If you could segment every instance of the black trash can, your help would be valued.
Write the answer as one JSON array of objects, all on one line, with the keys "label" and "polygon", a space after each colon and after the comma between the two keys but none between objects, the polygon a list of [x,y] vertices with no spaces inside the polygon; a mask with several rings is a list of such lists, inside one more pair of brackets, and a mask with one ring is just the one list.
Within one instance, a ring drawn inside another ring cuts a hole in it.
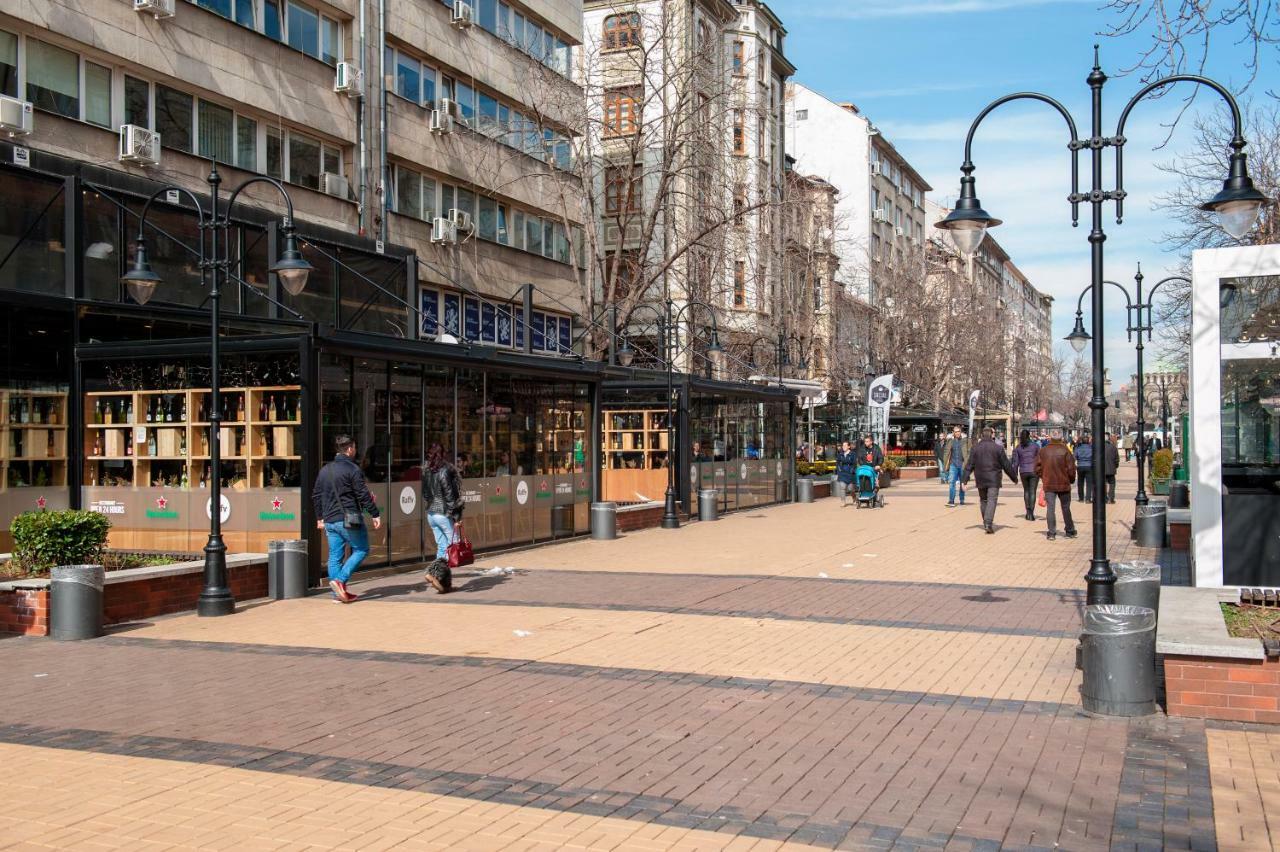
[{"label": "black trash can", "polygon": [[1155,612],[1158,619],[1161,577],[1161,568],[1158,563],[1148,560],[1134,560],[1117,563],[1113,566],[1117,579],[1114,589],[1114,598],[1117,605],[1132,606],[1148,608]]},{"label": "black trash can", "polygon": [[612,540],[617,538],[617,504],[613,502],[593,502],[590,506],[590,538],[598,540]]},{"label": "black trash can", "polygon": [[805,477],[796,479],[796,486],[797,502],[802,503],[812,503],[814,500],[814,481],[810,478]]},{"label": "black trash can", "polygon": [[51,637],[56,640],[81,640],[103,636],[103,593],[105,582],[105,572],[103,566],[93,565],[54,566],[51,570],[49,623]]},{"label": "black trash can", "polygon": [[1139,547],[1150,548],[1163,548],[1165,543],[1166,523],[1166,507],[1162,504],[1152,504],[1138,507],[1135,522],[1136,542]]},{"label": "black trash can", "polygon": [[574,505],[569,505],[553,506],[551,515],[553,536],[560,538],[574,535]]},{"label": "black trash can", "polygon": [[1100,714],[1130,717],[1156,713],[1155,632],[1155,612],[1148,608],[1109,604],[1086,606],[1084,615],[1082,704],[1086,711]]},{"label": "black trash can", "polygon": [[698,493],[699,521],[714,521],[718,520],[718,514],[719,504],[718,491],[714,489],[700,489]]},{"label": "black trash can", "polygon": [[1189,507],[1189,482],[1174,480],[1170,482],[1170,490],[1168,502],[1168,508],[1184,509]]}]

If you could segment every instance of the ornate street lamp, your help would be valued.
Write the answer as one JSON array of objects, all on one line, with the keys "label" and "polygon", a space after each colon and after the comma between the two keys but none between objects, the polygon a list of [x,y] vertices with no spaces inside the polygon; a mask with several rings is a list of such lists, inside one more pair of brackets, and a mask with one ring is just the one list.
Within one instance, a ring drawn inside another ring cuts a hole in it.
[{"label": "ornate street lamp", "polygon": [[[1072,224],[1078,224],[1079,205],[1085,201],[1092,207],[1092,225],[1088,238],[1091,247],[1092,321],[1092,431],[1099,436],[1104,431],[1106,401],[1103,395],[1104,364],[1103,281],[1104,255],[1103,204],[1115,201],[1117,225],[1123,220],[1123,166],[1124,128],[1131,110],[1150,93],[1179,81],[1210,87],[1226,101],[1230,110],[1233,130],[1229,170],[1221,191],[1201,207],[1216,213],[1220,225],[1236,239],[1246,234],[1267,199],[1254,186],[1248,174],[1241,112],[1235,99],[1223,85],[1203,76],[1178,74],[1158,79],[1141,88],[1122,109],[1114,136],[1102,135],[1102,90],[1108,78],[1101,70],[1095,44],[1094,66],[1085,80],[1091,91],[1091,134],[1080,140],[1072,114],[1058,101],[1041,93],[1021,92],[1000,97],[983,109],[973,121],[966,137],[959,198],[955,209],[935,226],[950,233],[959,250],[971,255],[979,246],[987,229],[1001,223],[984,210],[977,198],[971,145],[980,122],[1000,105],[1019,100],[1034,100],[1047,104],[1065,118],[1070,136],[1068,148],[1071,152],[1072,190],[1068,198],[1072,208]],[[1086,578],[1088,604],[1113,603],[1115,576],[1107,557],[1105,500],[1093,501],[1093,552]],[[1116,149],[1115,190],[1103,189],[1103,153],[1108,146]],[[1079,152],[1089,151],[1091,170],[1091,190],[1081,193],[1079,185]],[[1105,465],[1093,466],[1095,495],[1105,493]],[[1081,352],[1085,341],[1073,332],[1070,343]]]},{"label": "ornate street lamp", "polygon": [[[234,612],[234,598],[227,584],[226,546],[221,535],[221,483],[219,350],[221,285],[231,274],[230,214],[241,192],[249,185],[262,182],[274,186],[284,198],[287,212],[282,225],[284,247],[279,258],[268,268],[288,293],[296,296],[304,290],[312,266],[299,253],[295,234],[292,202],[283,184],[272,178],[261,176],[248,179],[233,191],[224,210],[220,206],[219,192],[221,177],[213,163],[207,182],[210,190],[211,208],[208,213],[195,195],[182,187],[168,186],[155,191],[146,201],[139,221],[133,265],[122,277],[135,301],[146,305],[163,279],[151,269],[147,252],[145,226],[152,203],[167,192],[176,191],[190,199],[196,210],[201,237],[199,245],[199,266],[202,278],[206,269],[210,272],[211,369],[209,431],[210,472],[209,537],[204,549],[205,559],[202,590],[197,602],[197,613],[201,616],[225,615]],[[204,234],[209,232],[209,252],[206,256]],[[221,252],[218,236],[223,235]]]}]

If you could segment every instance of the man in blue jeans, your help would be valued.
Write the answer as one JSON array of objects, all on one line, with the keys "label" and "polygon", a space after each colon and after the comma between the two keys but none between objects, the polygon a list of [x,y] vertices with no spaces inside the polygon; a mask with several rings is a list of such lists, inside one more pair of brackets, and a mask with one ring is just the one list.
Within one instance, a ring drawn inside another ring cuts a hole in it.
[{"label": "man in blue jeans", "polygon": [[957,424],[953,429],[952,435],[945,441],[942,450],[942,466],[939,471],[950,485],[947,507],[952,507],[956,505],[957,488],[960,488],[960,505],[964,505],[964,491],[961,482],[962,471],[968,460],[969,450],[969,442],[964,438],[962,428]]},{"label": "man in blue jeans", "polygon": [[[364,523],[364,513],[368,512],[375,530],[381,528],[380,512],[368,488],[363,472],[354,460],[357,450],[355,441],[349,435],[339,435],[335,440],[336,454],[334,459],[320,470],[314,486],[312,497],[317,519],[317,528],[325,531],[329,547],[328,570],[329,584],[336,600],[343,603],[350,603],[358,598],[345,587],[351,575],[367,556],[369,549],[368,531]],[[343,559],[349,547],[350,553]]]}]

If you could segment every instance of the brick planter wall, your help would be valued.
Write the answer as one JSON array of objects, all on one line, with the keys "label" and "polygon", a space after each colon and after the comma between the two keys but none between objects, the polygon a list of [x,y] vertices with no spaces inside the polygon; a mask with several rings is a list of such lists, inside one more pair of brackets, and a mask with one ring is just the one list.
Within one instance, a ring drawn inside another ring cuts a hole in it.
[{"label": "brick planter wall", "polygon": [[48,601],[49,595],[47,589],[13,589],[0,591],[0,633],[44,636],[48,634]]},{"label": "brick planter wall", "polygon": [[1280,662],[1268,660],[1251,660],[1173,655],[1165,654],[1164,665],[1169,715],[1237,721],[1280,724]]},{"label": "brick planter wall", "polygon": [[617,531],[622,532],[630,532],[659,526],[664,510],[662,505],[654,506],[640,506],[633,508],[618,509],[616,519]]},{"label": "brick planter wall", "polygon": [[921,480],[938,477],[938,468],[935,466],[927,466],[925,467],[905,467],[901,468],[899,478],[905,481],[914,480]]},{"label": "brick planter wall", "polygon": [[813,494],[814,499],[826,498],[832,496],[832,484],[828,481],[814,483]]},{"label": "brick planter wall", "polygon": [[1191,534],[1191,525],[1183,523],[1169,523],[1169,536],[1170,548],[1176,551],[1189,552],[1190,548]]}]

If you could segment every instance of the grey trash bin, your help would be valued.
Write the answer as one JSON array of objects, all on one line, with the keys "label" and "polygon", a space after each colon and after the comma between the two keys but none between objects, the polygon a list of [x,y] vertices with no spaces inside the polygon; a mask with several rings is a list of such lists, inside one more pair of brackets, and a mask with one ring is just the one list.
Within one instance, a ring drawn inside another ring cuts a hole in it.
[{"label": "grey trash bin", "polygon": [[1083,638],[1083,681],[1081,689],[1084,709],[1089,712],[1119,716],[1140,716],[1156,712],[1155,635],[1155,612],[1148,608],[1109,604],[1085,607]]},{"label": "grey trash bin", "polygon": [[699,489],[698,494],[699,521],[714,521],[718,519],[719,500],[718,495],[718,491],[714,489]]},{"label": "grey trash bin", "polygon": [[1161,568],[1158,563],[1148,560],[1133,560],[1117,563],[1114,567],[1117,579],[1114,589],[1114,598],[1117,605],[1144,607],[1156,612],[1158,621],[1161,575]]},{"label": "grey trash bin", "polygon": [[1184,481],[1179,481],[1175,480],[1170,483],[1170,489],[1168,503],[1168,508],[1177,508],[1184,509],[1189,507],[1189,483]]},{"label": "grey trash bin", "polygon": [[93,565],[54,566],[51,570],[50,599],[50,634],[54,640],[79,640],[103,636],[103,591],[105,583],[105,572],[103,566]]},{"label": "grey trash bin", "polygon": [[812,503],[814,499],[814,481],[810,478],[799,478],[796,482],[797,487],[796,491],[797,495],[797,502],[802,503]]},{"label": "grey trash bin", "polygon": [[1139,506],[1135,520],[1136,542],[1139,547],[1150,548],[1163,548],[1165,541],[1166,507],[1162,504],[1152,504],[1145,506]]},{"label": "grey trash bin", "polygon": [[290,599],[303,597],[307,594],[308,584],[308,545],[306,540],[270,540],[268,544],[268,597],[275,600]]},{"label": "grey trash bin", "polygon": [[590,535],[592,539],[603,540],[612,540],[617,538],[617,504],[613,502],[593,502],[590,506]]}]

